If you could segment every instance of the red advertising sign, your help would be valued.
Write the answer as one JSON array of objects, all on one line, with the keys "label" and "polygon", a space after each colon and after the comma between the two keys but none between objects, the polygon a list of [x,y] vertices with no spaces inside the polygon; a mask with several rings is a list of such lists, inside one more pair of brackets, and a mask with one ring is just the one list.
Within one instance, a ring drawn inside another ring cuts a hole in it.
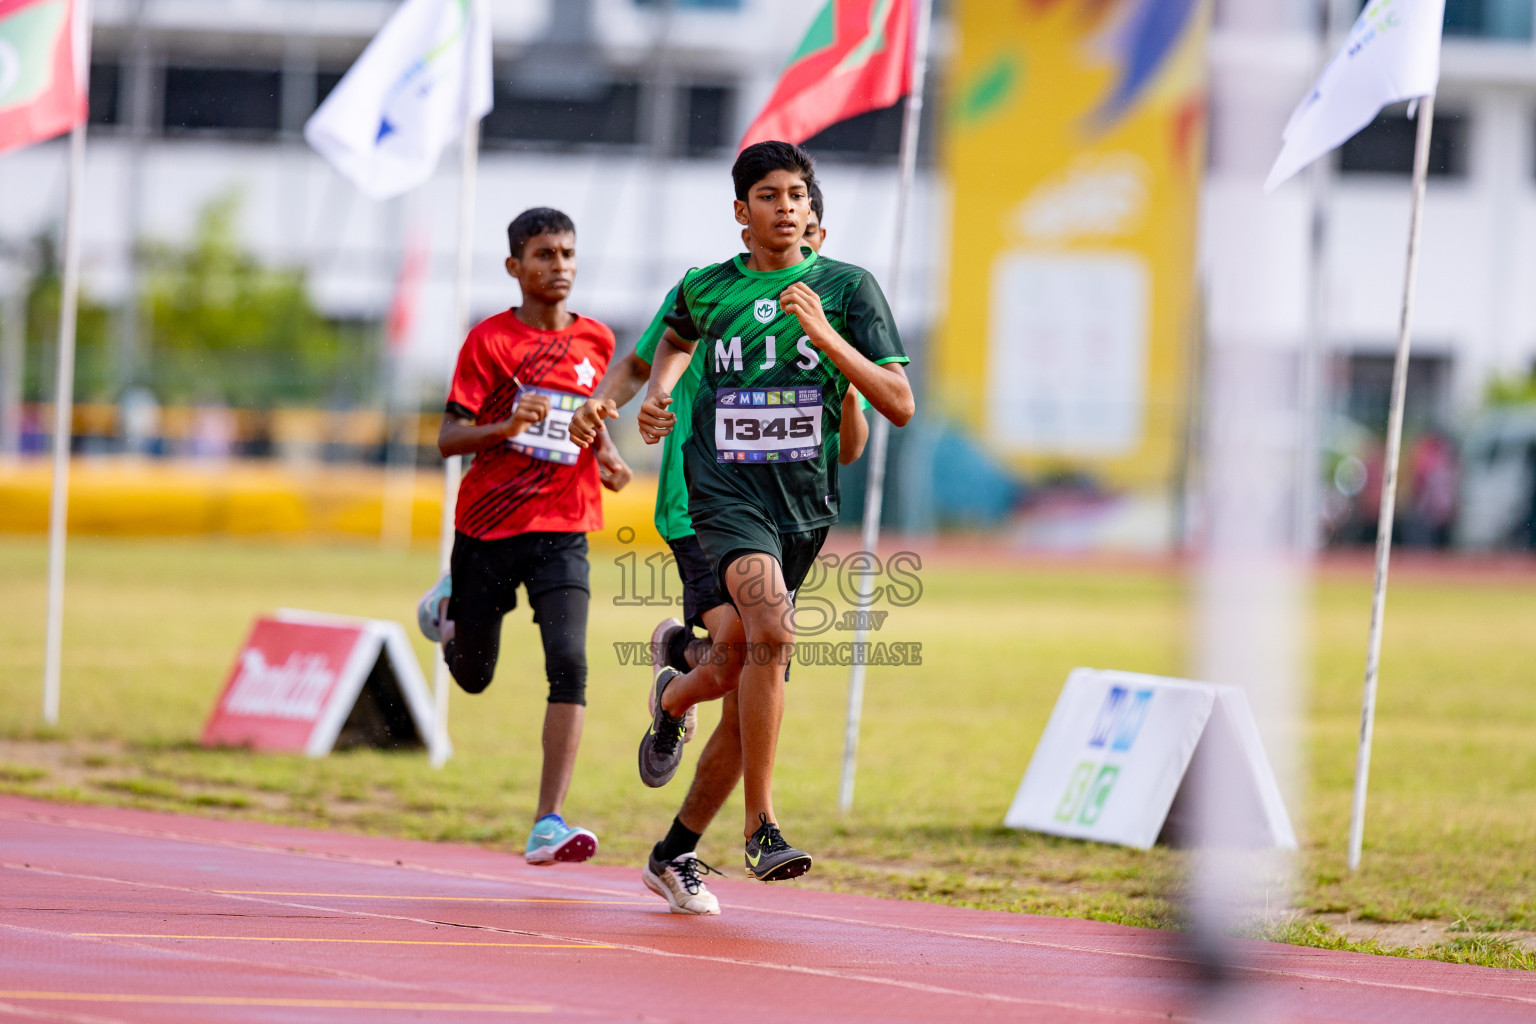
[{"label": "red advertising sign", "polygon": [[321,757],[339,744],[422,745],[431,738],[431,701],[419,667],[399,623],[287,611],[257,620],[235,662],[221,696],[205,727],[201,742],[207,746],[240,746],[263,751],[293,751]]},{"label": "red advertising sign", "polygon": [[304,750],[365,631],[356,627],[304,624],[264,618],[257,620],[237,659],[221,698],[204,730],[204,745],[238,745],[260,750]]}]

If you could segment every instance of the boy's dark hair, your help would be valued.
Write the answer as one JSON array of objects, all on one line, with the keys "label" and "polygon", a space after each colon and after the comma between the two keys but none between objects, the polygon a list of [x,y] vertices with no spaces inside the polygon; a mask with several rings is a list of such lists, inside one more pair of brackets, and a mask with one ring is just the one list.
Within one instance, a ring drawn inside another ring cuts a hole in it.
[{"label": "boy's dark hair", "polygon": [[528,240],[540,234],[575,233],[575,224],[564,212],[551,208],[539,207],[526,210],[518,215],[509,225],[507,229],[511,258],[522,259],[524,248]]},{"label": "boy's dark hair", "polygon": [[810,208],[815,215],[819,226],[824,226],[824,204],[823,195],[818,182],[813,179],[807,183]]},{"label": "boy's dark hair", "polygon": [[786,170],[800,174],[808,186],[813,185],[815,178],[814,162],[809,154],[797,145],[781,141],[765,141],[749,146],[739,154],[732,168],[732,175],[737,200],[745,201],[751,188],[775,170]]}]

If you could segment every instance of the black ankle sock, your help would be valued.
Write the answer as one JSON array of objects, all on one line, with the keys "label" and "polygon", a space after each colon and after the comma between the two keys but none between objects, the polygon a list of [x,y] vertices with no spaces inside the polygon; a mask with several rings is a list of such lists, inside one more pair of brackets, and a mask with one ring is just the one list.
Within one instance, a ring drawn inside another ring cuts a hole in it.
[{"label": "black ankle sock", "polygon": [[679,671],[686,673],[689,669],[686,657],[686,651],[689,645],[694,640],[692,629],[686,627],[674,631],[668,644],[667,655],[667,663]]},{"label": "black ankle sock", "polygon": [[675,817],[666,838],[655,847],[654,854],[658,860],[669,861],[685,853],[694,852],[702,835],[687,828]]}]

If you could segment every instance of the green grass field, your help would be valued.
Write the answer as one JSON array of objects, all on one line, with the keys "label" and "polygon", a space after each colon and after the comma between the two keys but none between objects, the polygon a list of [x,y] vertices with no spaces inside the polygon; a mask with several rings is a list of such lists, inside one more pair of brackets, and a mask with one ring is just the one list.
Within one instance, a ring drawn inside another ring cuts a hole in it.
[{"label": "green grass field", "polygon": [[[497,683],[479,698],[456,693],[450,723],[458,755],[439,772],[420,754],[350,752],[319,760],[199,749],[194,743],[253,616],[284,606],[411,620],[414,599],[435,575],[432,554],[393,555],[349,546],[75,540],[69,554],[62,723],[56,733],[39,729],[45,554],[40,539],[0,540],[6,614],[0,618],[0,787],[12,792],[521,848],[533,806],[544,690],[540,650],[525,608],[509,616]],[[1010,832],[999,824],[1068,670],[1079,664],[1182,675],[1189,664],[1186,584],[1176,571],[1093,566],[937,564],[930,558],[917,605],[893,610],[882,635],[923,642],[923,666],[871,672],[856,807],[846,818],[835,811],[847,670],[796,667],[780,751],[775,798],[793,839],[819,856],[806,884],[883,895],[1167,927],[1177,926],[1181,853],[1161,848],[1143,852]],[[1368,570],[1326,572],[1314,595],[1314,681],[1305,701],[1305,795],[1296,817],[1303,844],[1293,908],[1278,907],[1255,929],[1287,941],[1536,969],[1536,663],[1536,577],[1398,573],[1389,606],[1365,865],[1353,876],[1344,866],[1368,597]],[[634,747],[644,726],[645,672],[619,666],[611,644],[647,638],[657,610],[613,606],[620,585],[613,550],[595,552],[589,723],[567,816],[600,834],[602,862],[635,864],[671,820],[691,767],[667,790],[647,791],[634,776]],[[739,862],[740,803],[731,803],[700,854],[734,873]]]}]

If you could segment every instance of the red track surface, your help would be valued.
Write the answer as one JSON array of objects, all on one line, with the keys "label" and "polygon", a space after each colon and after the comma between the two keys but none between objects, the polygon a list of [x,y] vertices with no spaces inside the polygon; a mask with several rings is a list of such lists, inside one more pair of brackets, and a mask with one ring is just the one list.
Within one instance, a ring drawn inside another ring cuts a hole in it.
[{"label": "red track surface", "polygon": [[[585,1021],[1067,1021],[1188,1019],[1199,1015],[1198,990],[1178,935],[1096,923],[977,911],[721,880],[715,887],[725,911],[719,919],[673,916],[640,885],[636,870],[581,865],[531,868],[516,857],[486,850],[0,797],[0,1017],[78,1022],[479,1021],[523,1017]],[[1248,944],[1250,992],[1262,1003],[1225,1018],[1372,1022],[1536,1021],[1536,975],[1254,943]]]}]

